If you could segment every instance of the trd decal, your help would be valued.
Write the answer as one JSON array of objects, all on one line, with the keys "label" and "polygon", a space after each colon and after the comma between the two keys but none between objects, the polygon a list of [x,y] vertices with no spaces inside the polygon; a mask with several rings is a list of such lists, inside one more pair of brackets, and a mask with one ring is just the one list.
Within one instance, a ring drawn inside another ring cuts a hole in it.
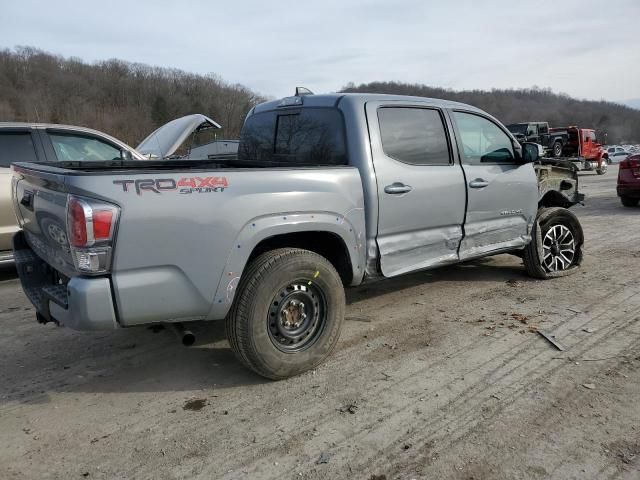
[{"label": "trd decal", "polygon": [[124,192],[128,192],[133,189],[139,195],[146,191],[150,192],[159,193],[178,190],[180,194],[222,192],[229,186],[226,177],[183,177],[176,181],[170,178],[158,179],[117,180],[112,181],[115,185],[121,185]]}]

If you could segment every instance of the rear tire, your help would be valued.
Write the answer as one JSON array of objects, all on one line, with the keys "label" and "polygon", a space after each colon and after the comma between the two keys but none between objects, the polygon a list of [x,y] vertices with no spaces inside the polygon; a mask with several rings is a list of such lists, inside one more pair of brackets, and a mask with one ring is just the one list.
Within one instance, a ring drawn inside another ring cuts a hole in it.
[{"label": "rear tire", "polygon": [[636,207],[640,201],[640,199],[636,198],[632,198],[624,196],[621,196],[620,199],[623,206],[628,207]]},{"label": "rear tire", "polygon": [[562,156],[562,143],[558,141],[556,143],[555,141],[552,148],[553,156],[557,158]]},{"label": "rear tire", "polygon": [[558,207],[540,209],[532,231],[532,240],[525,248],[523,258],[527,273],[534,278],[545,279],[568,275],[576,272],[582,262],[582,247],[584,239],[582,228],[577,218],[573,213],[566,209]]},{"label": "rear tire", "polygon": [[249,263],[242,277],[233,306],[226,319],[226,327],[228,340],[237,357],[245,366],[264,377],[276,380],[290,377],[314,368],[325,360],[333,351],[338,341],[345,314],[345,296],[341,278],[331,263],[325,258],[311,251],[291,248],[283,248],[264,253]]}]

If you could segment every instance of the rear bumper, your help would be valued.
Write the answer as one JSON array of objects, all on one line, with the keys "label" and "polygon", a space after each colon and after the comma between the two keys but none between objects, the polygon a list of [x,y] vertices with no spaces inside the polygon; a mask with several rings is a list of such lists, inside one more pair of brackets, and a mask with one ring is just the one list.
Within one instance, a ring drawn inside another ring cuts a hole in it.
[{"label": "rear bumper", "polygon": [[623,196],[631,198],[640,198],[640,183],[637,185],[617,185],[617,193],[618,197]]},{"label": "rear bumper", "polygon": [[15,263],[23,290],[36,309],[39,321],[45,322],[52,321],[77,330],[110,330],[118,328],[111,290],[110,278],[104,277],[73,277],[67,282],[61,281],[56,271],[34,253],[25,240],[23,232],[17,232],[13,239]]}]

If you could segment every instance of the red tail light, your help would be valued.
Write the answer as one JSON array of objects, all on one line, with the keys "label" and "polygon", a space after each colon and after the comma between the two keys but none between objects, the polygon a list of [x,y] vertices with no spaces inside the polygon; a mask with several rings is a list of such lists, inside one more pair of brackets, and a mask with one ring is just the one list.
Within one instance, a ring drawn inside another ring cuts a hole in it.
[{"label": "red tail light", "polygon": [[103,210],[101,211],[95,211],[93,214],[93,226],[94,238],[96,241],[103,240],[109,240],[111,236],[112,227],[112,223],[114,214],[112,210]]},{"label": "red tail light", "polygon": [[118,210],[117,207],[107,204],[98,203],[93,201],[86,201],[77,197],[70,197],[67,208],[69,236],[70,244],[75,247],[84,247],[93,245],[98,242],[108,241],[111,240],[115,218]]},{"label": "red tail light", "polygon": [[624,160],[619,163],[619,169],[623,170],[626,169],[636,169],[640,168],[640,159],[633,158],[635,159],[628,159]]},{"label": "red tail light", "polygon": [[110,204],[93,200],[70,196],[67,206],[67,230],[74,263],[79,271],[94,274],[107,273],[110,269],[112,245],[115,226],[118,218],[119,208]]}]

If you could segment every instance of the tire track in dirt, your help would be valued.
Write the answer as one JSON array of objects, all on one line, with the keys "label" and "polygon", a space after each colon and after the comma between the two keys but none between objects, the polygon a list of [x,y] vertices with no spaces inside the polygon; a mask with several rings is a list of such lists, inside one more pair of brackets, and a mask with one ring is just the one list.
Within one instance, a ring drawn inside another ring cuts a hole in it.
[{"label": "tire track in dirt", "polygon": [[[548,357],[548,351],[536,351],[538,341],[525,340],[503,352],[499,353],[471,371],[477,370],[488,364],[499,363],[496,367],[485,372],[479,382],[458,393],[455,399],[444,407],[438,406],[439,410],[449,409],[457,412],[457,420],[436,426],[434,421],[421,426],[421,428],[431,428],[433,434],[444,429],[467,427],[469,423],[469,418],[474,416],[481,403],[472,403],[476,397],[489,398],[487,394],[489,390],[495,390],[494,383],[504,378],[512,378],[511,383],[502,388],[509,388],[522,383],[526,385],[531,383],[531,372],[540,371],[540,365],[532,362],[538,357]],[[383,418],[383,423],[400,424],[394,429],[401,432],[382,446],[382,451],[391,447],[407,436],[404,429],[416,422],[411,415],[404,419],[398,419],[398,414],[406,414],[407,410],[417,405],[412,400],[401,408],[395,408]],[[600,303],[586,322],[594,321],[603,316],[611,316],[617,314],[634,297],[638,298],[637,294],[624,292],[612,296],[607,304]],[[451,362],[451,357],[443,359],[439,362],[426,365],[422,369],[409,373],[406,377],[378,392],[378,397],[383,397],[386,391],[403,390],[403,383],[415,383],[413,379],[421,373],[436,368],[438,364]],[[382,432],[376,431],[376,423],[371,422],[341,442],[348,444],[368,444],[375,443],[367,440],[367,436],[380,437]],[[611,332],[625,327],[623,326],[613,326],[607,329],[600,329],[598,333],[572,344],[572,352],[579,343],[585,343],[584,352]],[[576,315],[569,322],[575,323],[575,329],[581,328],[584,324],[584,316]],[[354,465],[357,468],[363,468],[370,463],[371,458],[366,458],[363,463]],[[526,353],[531,354],[521,359],[519,365],[513,367],[513,362]],[[328,415],[316,422],[324,425],[332,416]],[[553,372],[552,368],[538,374],[538,378]],[[459,356],[468,349],[462,346],[454,356]],[[612,311],[608,306],[617,303],[619,308]],[[508,397],[506,404],[515,400],[517,396]],[[513,378],[517,369],[521,369],[522,373]],[[446,389],[447,384],[438,386],[440,391]],[[342,444],[338,444],[335,450],[340,450]],[[541,358],[540,363],[546,362],[547,358]],[[464,405],[472,405],[465,409],[461,408]],[[421,389],[414,391],[418,395]],[[632,319],[629,324],[637,321]],[[387,407],[381,410],[389,411]],[[422,437],[428,437],[423,432]],[[521,382],[526,378],[528,382]],[[498,375],[500,369],[504,370]],[[427,438],[425,444],[431,439]],[[456,382],[450,382],[449,386]],[[516,393],[522,393],[521,389]],[[456,425],[456,421],[461,425]]]}]

